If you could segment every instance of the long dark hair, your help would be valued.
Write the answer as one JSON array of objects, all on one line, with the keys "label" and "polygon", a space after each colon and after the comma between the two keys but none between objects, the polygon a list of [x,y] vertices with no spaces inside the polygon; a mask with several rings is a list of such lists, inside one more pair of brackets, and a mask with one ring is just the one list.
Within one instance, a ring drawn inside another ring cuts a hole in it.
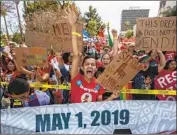
[{"label": "long dark hair", "polygon": [[[7,64],[6,64],[7,66],[9,62],[12,62],[14,64],[15,68],[13,71],[16,71],[16,66],[13,60],[9,60]],[[7,73],[12,72],[8,69],[8,65],[6,68],[7,69]]]},{"label": "long dark hair", "polygon": [[71,54],[68,52],[64,53],[64,55],[63,53],[62,58],[65,64],[67,64],[69,62],[69,58]]},{"label": "long dark hair", "polygon": [[170,63],[174,61],[176,64],[177,62],[174,60],[168,60],[166,63],[165,67],[163,68],[167,70],[169,69],[169,67]]}]

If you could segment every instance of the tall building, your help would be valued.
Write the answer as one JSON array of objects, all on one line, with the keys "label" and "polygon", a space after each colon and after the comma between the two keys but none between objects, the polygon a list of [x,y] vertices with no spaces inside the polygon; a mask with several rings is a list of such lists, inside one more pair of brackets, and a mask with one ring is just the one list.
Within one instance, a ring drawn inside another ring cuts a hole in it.
[{"label": "tall building", "polygon": [[159,17],[163,17],[163,13],[162,15],[161,13],[167,10],[168,8],[169,7],[174,8],[172,7],[176,6],[176,1],[160,1],[159,9],[158,14]]},{"label": "tall building", "polygon": [[[139,18],[148,17],[149,15],[149,9],[141,9],[138,7],[132,7],[127,10],[123,10],[122,12],[121,19],[121,31],[122,33],[128,29],[131,29],[129,28],[133,29],[133,27],[136,23],[136,19]],[[129,22],[129,25],[127,29],[127,26],[125,24],[125,22]]]}]

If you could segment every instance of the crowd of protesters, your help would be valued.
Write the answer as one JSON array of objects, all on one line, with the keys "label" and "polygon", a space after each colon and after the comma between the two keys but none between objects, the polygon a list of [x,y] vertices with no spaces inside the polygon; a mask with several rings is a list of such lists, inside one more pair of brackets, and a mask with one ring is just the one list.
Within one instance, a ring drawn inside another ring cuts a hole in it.
[{"label": "crowd of protesters", "polygon": [[[48,51],[48,59],[47,57],[48,66],[38,67],[34,65],[29,66],[25,67],[19,64],[16,60],[16,56],[15,47],[27,47],[23,41],[18,46],[15,42],[11,42],[7,39],[4,47],[1,47],[0,64],[0,82],[8,82],[8,85],[1,84],[0,88],[1,94],[1,108],[6,108],[27,107],[57,104],[77,103],[90,102],[103,101],[120,100],[120,93],[108,93],[101,85],[96,82],[96,78],[103,73],[105,68],[110,64],[112,59],[119,53],[123,50],[127,50],[131,53],[133,57],[137,58],[141,64],[141,69],[137,73],[135,77],[131,81],[131,85],[133,89],[155,89],[154,80],[161,72],[167,71],[172,72],[176,70],[177,64],[177,56],[175,51],[173,52],[166,51],[166,52],[158,50],[159,49],[148,51],[136,50],[135,43],[122,43],[118,35],[116,30],[112,30],[113,40],[113,48],[106,44],[109,43],[102,44],[98,41],[92,42],[85,41],[82,52],[81,53],[77,47],[77,40],[76,35],[72,35],[72,44],[73,52],[64,52],[66,53],[56,52],[50,48]],[[49,84],[54,85],[66,83],[71,83],[71,90],[65,90],[46,88],[48,89],[40,88],[38,89],[30,87],[31,82],[39,82],[43,84]],[[133,94],[132,100],[160,100],[157,95],[137,94]],[[59,71],[52,67],[51,61],[54,58],[56,58],[59,64]],[[71,23],[73,32],[77,30],[73,19],[70,23]]]}]

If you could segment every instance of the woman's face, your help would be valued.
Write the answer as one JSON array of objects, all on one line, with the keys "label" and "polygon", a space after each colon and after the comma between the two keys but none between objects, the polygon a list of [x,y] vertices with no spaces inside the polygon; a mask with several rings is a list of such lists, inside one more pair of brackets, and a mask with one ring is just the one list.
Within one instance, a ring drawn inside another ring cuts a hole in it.
[{"label": "woman's face", "polygon": [[157,52],[154,50],[152,50],[151,55],[150,54],[151,58],[155,59],[157,56]]},{"label": "woman's face", "polygon": [[106,67],[110,64],[111,60],[110,56],[107,54],[105,54],[102,59],[103,66]]},{"label": "woman's face", "polygon": [[149,67],[149,62],[141,62],[141,71],[146,71]]},{"label": "woman's face", "polygon": [[89,79],[93,78],[97,70],[96,64],[96,60],[92,58],[87,58],[89,59],[86,59],[83,65],[83,68],[84,76]]},{"label": "woman's face", "polygon": [[8,70],[13,71],[15,70],[15,67],[14,63],[10,61],[7,66]]},{"label": "woman's face", "polygon": [[177,65],[175,61],[172,61],[169,65],[168,69],[171,71],[174,71],[176,69]]}]

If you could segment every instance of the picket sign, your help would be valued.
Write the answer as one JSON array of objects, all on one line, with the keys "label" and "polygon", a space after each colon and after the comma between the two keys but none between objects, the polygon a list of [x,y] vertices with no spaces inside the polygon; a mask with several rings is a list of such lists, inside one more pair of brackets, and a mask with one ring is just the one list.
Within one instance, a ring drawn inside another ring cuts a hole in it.
[{"label": "picket sign", "polygon": [[44,66],[44,65],[46,62],[47,56],[47,52],[46,48],[38,47],[33,47],[27,48],[21,47],[23,48],[15,48],[16,55],[16,59],[17,63],[21,64],[19,65],[28,66],[35,65],[40,66]]},{"label": "picket sign", "polygon": [[146,18],[138,18],[136,21],[136,48],[139,50],[147,50],[158,49],[164,51],[173,51],[177,49],[176,46],[176,16],[171,16],[173,17],[164,17]]},{"label": "picket sign", "polygon": [[98,102],[82,103],[59,105],[55,105],[35,107],[15,108],[11,109],[7,109],[1,110],[1,133],[4,134],[113,134],[116,128],[117,130],[124,129],[130,130],[132,134],[153,134],[163,132],[176,132],[176,102],[174,101],[118,101],[110,101],[106,102]]}]

